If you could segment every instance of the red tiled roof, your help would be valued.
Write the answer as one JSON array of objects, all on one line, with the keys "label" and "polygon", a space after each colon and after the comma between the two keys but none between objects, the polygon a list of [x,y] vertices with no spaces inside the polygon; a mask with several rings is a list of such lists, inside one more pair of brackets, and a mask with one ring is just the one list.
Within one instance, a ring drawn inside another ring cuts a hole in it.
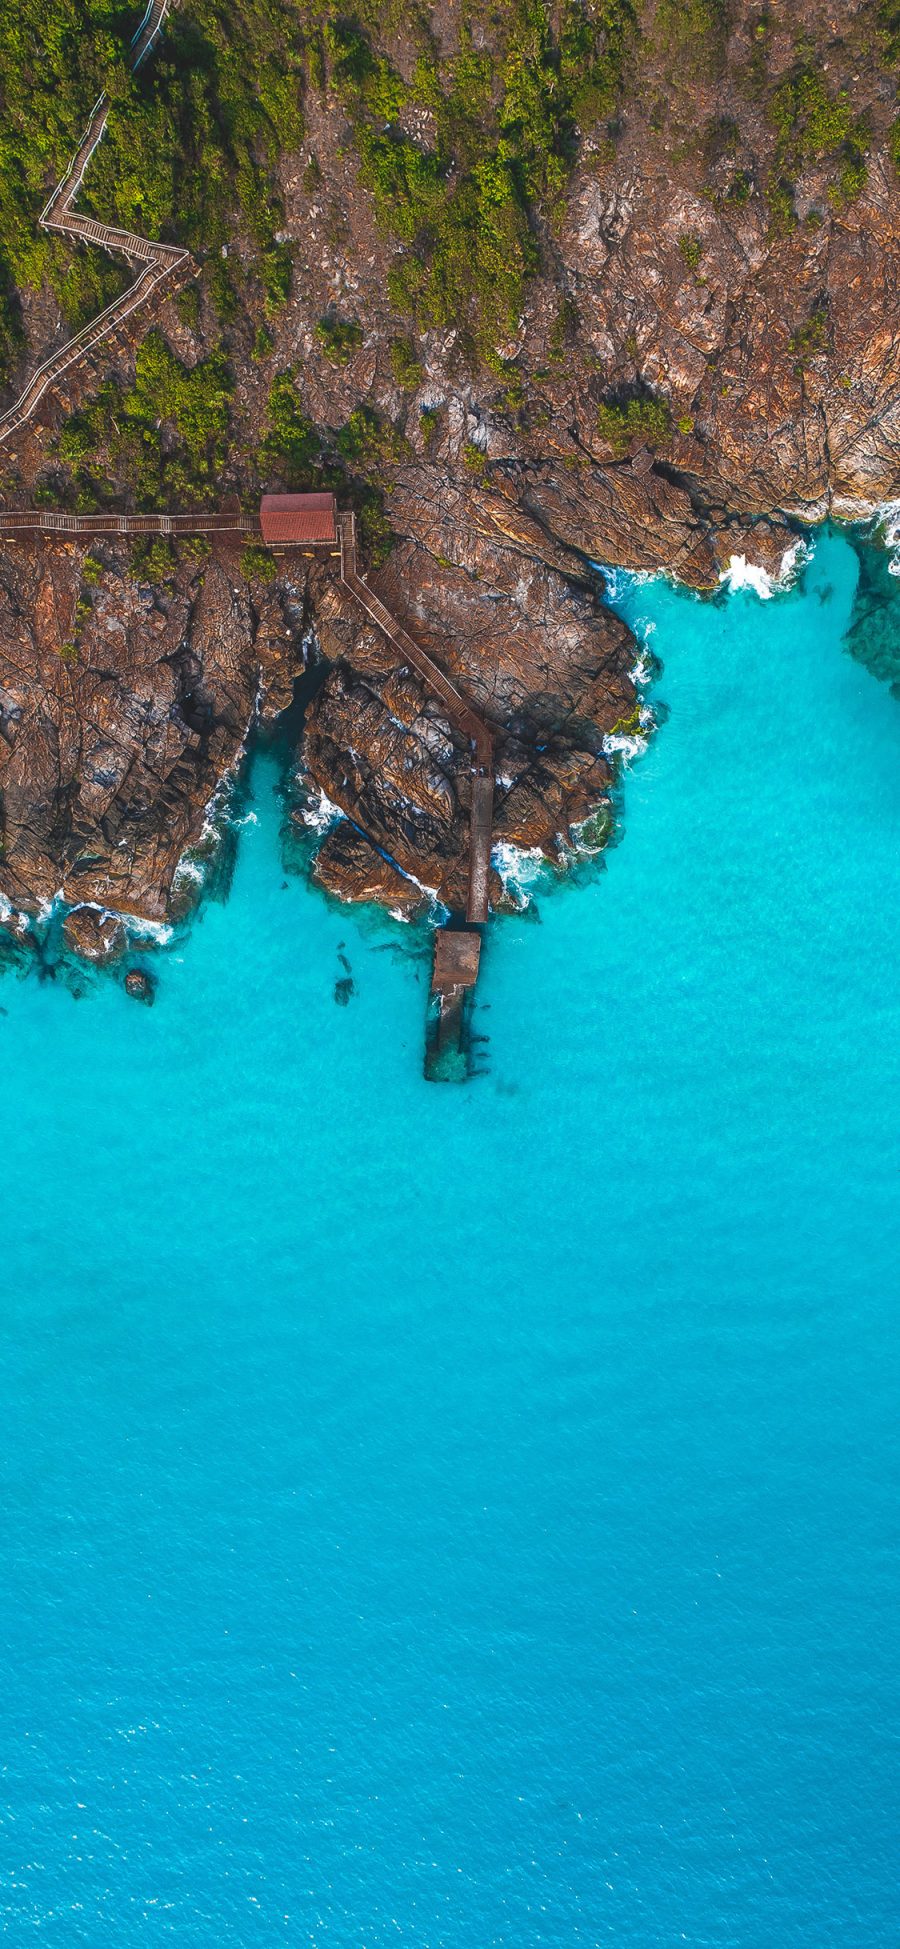
[{"label": "red tiled roof", "polygon": [[260,507],[260,524],[264,541],[269,543],[336,542],[335,499],[332,493],[307,493],[263,496]]}]

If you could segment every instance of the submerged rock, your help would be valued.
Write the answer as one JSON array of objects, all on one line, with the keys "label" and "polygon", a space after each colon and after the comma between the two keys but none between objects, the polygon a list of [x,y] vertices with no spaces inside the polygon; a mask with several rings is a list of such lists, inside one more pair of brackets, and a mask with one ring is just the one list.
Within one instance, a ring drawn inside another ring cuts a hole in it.
[{"label": "submerged rock", "polygon": [[131,969],[126,976],[124,985],[127,994],[132,998],[149,1006],[153,1004],[155,997],[155,981],[144,969]]}]

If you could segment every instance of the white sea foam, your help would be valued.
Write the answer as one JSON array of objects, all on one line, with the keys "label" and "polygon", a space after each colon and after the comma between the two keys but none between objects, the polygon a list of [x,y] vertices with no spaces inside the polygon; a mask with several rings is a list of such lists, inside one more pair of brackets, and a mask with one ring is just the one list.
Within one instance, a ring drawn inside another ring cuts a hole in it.
[{"label": "white sea foam", "polygon": [[247,723],[241,744],[232,762],[222,774],[205,806],[203,820],[198,837],[187,846],[178,861],[173,878],[173,888],[184,887],[186,882],[203,887],[208,869],[217,857],[226,829],[237,829],[257,822],[257,814],[250,809],[239,817],[232,808],[230,801],[235,791],[249,735],[255,721],[256,707]]},{"label": "white sea foam", "polygon": [[[428,905],[424,917],[429,924],[436,927],[443,925],[449,917],[450,910],[441,899],[436,888],[428,886],[411,873],[398,866],[396,860],[390,861],[402,877],[416,887],[427,901]],[[408,920],[410,916],[390,910],[394,918]]]},{"label": "white sea foam", "polygon": [[[567,861],[573,861],[578,858],[593,857],[603,852],[606,848],[613,829],[612,807],[598,807],[596,811],[570,827],[570,842],[565,849]],[[600,810],[609,810],[609,820],[603,822],[599,839],[596,834],[596,821]],[[595,827],[594,834],[590,830],[591,826]]]},{"label": "white sea foam", "polygon": [[649,687],[654,678],[654,662],[653,653],[649,646],[651,637],[655,632],[657,626],[654,620],[647,618],[635,618],[631,624],[632,632],[640,646],[634,663],[629,673],[630,680],[639,692]]},{"label": "white sea foam", "polygon": [[623,601],[632,588],[643,586],[658,578],[654,571],[634,570],[611,566],[597,562],[592,562],[591,566],[601,574],[606,585],[606,600],[610,605]]},{"label": "white sea foam", "polygon": [[525,848],[508,841],[499,841],[492,848],[492,863],[500,878],[506,893],[523,909],[529,905],[546,867],[546,860],[540,847]]},{"label": "white sea foam", "polygon": [[813,545],[803,539],[798,539],[784,552],[777,580],[779,591],[792,587],[802,568],[813,557]]},{"label": "white sea foam", "polygon": [[174,937],[174,930],[171,924],[129,914],[120,916],[124,923],[130,940],[147,940],[159,945],[168,945]]},{"label": "white sea foam", "polygon": [[749,561],[746,555],[731,555],[727,568],[721,573],[719,581],[733,593],[743,590],[750,590],[761,600],[770,600],[775,593],[772,576],[760,565]]},{"label": "white sea foam", "polygon": [[184,853],[180,858],[173,874],[173,887],[181,887],[187,880],[198,885],[202,884],[204,877],[204,872],[201,864]]},{"label": "white sea foam", "polygon": [[300,810],[303,824],[313,833],[323,837],[344,815],[340,809],[321,788],[309,786],[305,804],[301,805]]},{"label": "white sea foam", "polygon": [[[648,736],[635,733],[612,732],[604,735],[602,749],[607,757],[619,756],[627,765],[633,762],[647,749]],[[643,723],[645,713],[641,712],[641,722]]]},{"label": "white sea foam", "polygon": [[900,576],[900,499],[883,503],[876,511],[871,532],[875,534],[881,533],[886,548],[890,557],[888,565],[889,572],[895,576]]},{"label": "white sea foam", "polygon": [[6,896],[0,894],[0,922],[19,935],[25,935],[28,931],[31,923],[29,916],[16,909]]},{"label": "white sea foam", "polygon": [[726,586],[733,592],[748,588],[761,600],[767,600],[789,588],[793,583],[803,563],[810,558],[811,550],[805,540],[799,539],[783,552],[779,571],[774,577],[759,564],[751,562],[746,555],[733,555],[726,570],[720,576],[720,584]]}]

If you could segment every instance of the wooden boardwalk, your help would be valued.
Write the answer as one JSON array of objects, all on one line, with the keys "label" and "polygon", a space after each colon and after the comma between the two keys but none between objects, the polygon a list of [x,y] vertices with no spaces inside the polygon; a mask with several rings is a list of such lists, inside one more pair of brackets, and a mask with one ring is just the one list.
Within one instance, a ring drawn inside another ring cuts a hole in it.
[{"label": "wooden boardwalk", "polygon": [[[184,249],[155,242],[72,211],[88,163],[105,130],[110,105],[106,95],[100,95],[78,150],[38,219],[42,229],[68,237],[74,242],[95,244],[126,257],[139,273],[126,291],[38,366],[14,404],[0,418],[0,442],[6,442],[26,425],[49,390],[92,349],[112,336],[155,295],[170,293],[197,270],[193,257]],[[147,11],[132,41],[132,70],[136,70],[146,58],[162,26],[173,0],[149,0]]]},{"label": "wooden boardwalk", "polygon": [[492,769],[472,771],[472,802],[470,820],[470,842],[467,920],[471,923],[484,924],[488,919],[489,903],[494,780]]},{"label": "wooden boardwalk", "polygon": [[[452,726],[465,738],[471,752],[471,803],[466,920],[475,925],[485,924],[489,910],[494,774],[493,737],[490,728],[430,655],[415,640],[368,583],[358,569],[355,517],[351,511],[336,514],[340,584],[393,646],[401,665],[415,670],[433,696],[440,701]],[[155,535],[174,537],[193,534],[262,538],[259,515],[235,513],[130,514],[104,513],[75,514],[52,509],[0,510],[0,541],[46,536],[72,542],[104,537]],[[298,543],[301,552],[336,557],[334,538]]]},{"label": "wooden boardwalk", "polygon": [[472,796],[467,907],[466,920],[482,925],[488,918],[491,855],[493,795],[493,738],[488,726],[429,655],[415,641],[357,571],[355,517],[352,512],[338,515],[341,556],[340,578],[343,585],[388,638],[404,662],[416,670],[432,693],[444,704],[450,722],[465,736],[472,750]]},{"label": "wooden boardwalk", "polygon": [[66,540],[89,539],[93,537],[129,535],[159,535],[163,536],[233,534],[261,538],[258,518],[238,511],[234,513],[136,514],[103,513],[73,514],[51,509],[0,510],[0,539],[14,539],[18,536],[54,535]]}]

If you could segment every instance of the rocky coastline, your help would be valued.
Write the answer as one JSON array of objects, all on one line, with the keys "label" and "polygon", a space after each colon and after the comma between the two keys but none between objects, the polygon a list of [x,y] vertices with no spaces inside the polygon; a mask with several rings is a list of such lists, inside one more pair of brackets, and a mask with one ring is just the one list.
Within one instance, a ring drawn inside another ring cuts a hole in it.
[{"label": "rocky coastline", "polygon": [[[678,76],[652,7],[642,23],[646,86],[625,91],[621,115],[583,139],[550,216],[535,217],[536,262],[505,343],[473,358],[460,329],[398,322],[396,246],[354,148],[355,112],[335,87],[305,88],[303,142],[278,160],[279,244],[291,261],[290,293],[273,308],[254,284],[252,239],[240,226],[221,253],[239,297],[226,318],[211,262],[197,286],[162,303],[152,321],[153,394],[146,339],[136,331],[96,350],[4,450],[2,492],[6,506],[189,505],[188,455],[207,504],[325,480],[360,510],[371,584],[498,731],[495,841],[564,862],[573,831],[591,819],[608,828],[617,743],[638,725],[637,644],[606,603],[600,563],[675,575],[697,590],[714,590],[737,557],[775,578],[798,538],[824,519],[870,519],[900,486],[900,345],[894,301],[900,259],[892,70],[860,52],[871,10],[851,4],[841,24],[805,0],[802,27],[825,61],[817,121],[807,107],[790,157],[774,105],[813,67],[791,23],[736,6],[717,52]],[[312,874],[331,896],[376,901],[405,916],[460,903],[469,789],[466,755],[440,708],[340,592],[321,563],[226,544],[138,553],[114,539],[86,548],[44,538],[0,547],[0,926],[20,936],[54,902],[69,912],[65,937],[72,952],[103,963],[120,951],[121,921],[164,925],[187,911],[202,879],[190,862],[215,845],[208,807],[257,737],[298,733],[290,764],[344,816],[325,833]],[[59,325],[46,291],[24,294],[25,337],[9,394]],[[416,46],[397,28],[379,56],[409,82]],[[207,430],[197,445],[191,387],[202,388]],[[427,150],[428,110],[407,131]],[[432,27],[446,42],[449,16],[432,9]],[[865,160],[850,183],[848,157],[855,142]],[[764,42],[767,83],[752,80]]]}]

